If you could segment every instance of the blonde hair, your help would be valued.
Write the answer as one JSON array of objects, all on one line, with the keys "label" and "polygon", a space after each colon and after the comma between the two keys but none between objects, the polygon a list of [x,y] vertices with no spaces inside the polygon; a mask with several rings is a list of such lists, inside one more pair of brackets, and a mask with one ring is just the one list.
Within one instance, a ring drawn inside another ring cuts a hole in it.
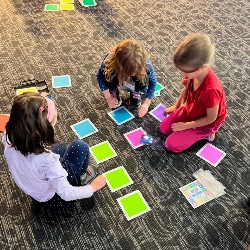
[{"label": "blonde hair", "polygon": [[174,63],[177,68],[182,69],[182,67],[189,67],[194,69],[193,71],[197,70],[200,67],[204,65],[209,65],[210,67],[213,62],[215,52],[215,48],[210,39],[208,35],[200,33],[192,33],[187,36],[184,39],[177,47],[174,53],[174,58],[173,56]]},{"label": "blonde hair", "polygon": [[147,54],[140,42],[132,39],[125,39],[114,46],[110,49],[110,53],[108,58],[106,59],[105,68],[104,72],[107,80],[112,82],[113,77],[116,75],[119,81],[119,85],[122,85],[123,81],[133,74],[135,74],[138,79],[145,83],[146,75],[146,66]]}]

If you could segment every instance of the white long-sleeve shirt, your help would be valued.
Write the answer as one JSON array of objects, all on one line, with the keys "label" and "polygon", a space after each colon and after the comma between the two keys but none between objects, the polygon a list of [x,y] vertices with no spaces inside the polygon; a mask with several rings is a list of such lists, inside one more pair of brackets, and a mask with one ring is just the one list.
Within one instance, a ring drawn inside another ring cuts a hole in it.
[{"label": "white long-sleeve shirt", "polygon": [[62,166],[59,160],[59,155],[52,152],[45,152],[37,155],[32,153],[25,157],[20,151],[15,150],[15,148],[10,146],[10,142],[6,142],[6,134],[4,134],[2,138],[2,142],[4,146],[4,154],[7,161],[8,166],[12,176],[15,182],[19,188],[36,200],[40,202],[45,202],[49,200],[57,193],[62,199],[67,201],[91,197],[93,194],[93,190],[90,185],[82,186],[73,186],[69,183],[67,179],[68,173]]}]

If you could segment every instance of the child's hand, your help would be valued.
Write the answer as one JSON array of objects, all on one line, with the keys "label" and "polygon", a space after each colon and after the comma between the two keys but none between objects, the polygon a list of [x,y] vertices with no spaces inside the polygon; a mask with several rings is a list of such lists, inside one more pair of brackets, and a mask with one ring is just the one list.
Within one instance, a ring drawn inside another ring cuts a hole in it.
[{"label": "child's hand", "polygon": [[143,103],[139,108],[138,113],[138,115],[141,119],[148,111],[148,107],[149,109],[148,105]]},{"label": "child's hand", "polygon": [[169,107],[164,110],[164,114],[168,114],[173,113],[176,109],[176,105],[172,105],[174,106]]},{"label": "child's hand", "polygon": [[179,122],[177,123],[173,123],[171,127],[174,132],[178,131],[182,131],[188,129],[189,128],[185,122]]},{"label": "child's hand", "polygon": [[104,175],[100,175],[98,176],[91,182],[90,186],[92,187],[94,193],[95,192],[99,190],[103,187],[105,186],[106,182],[106,177]]},{"label": "child's hand", "polygon": [[118,104],[118,101],[115,97],[111,96],[107,99],[107,100],[109,108],[116,108]]}]

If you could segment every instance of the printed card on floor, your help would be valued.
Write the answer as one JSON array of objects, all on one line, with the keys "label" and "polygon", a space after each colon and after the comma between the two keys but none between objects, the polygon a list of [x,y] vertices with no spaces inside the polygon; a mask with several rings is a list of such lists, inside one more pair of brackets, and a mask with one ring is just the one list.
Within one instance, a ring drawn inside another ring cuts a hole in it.
[{"label": "printed card on floor", "polygon": [[157,82],[155,92],[155,96],[160,96],[160,93],[163,88],[164,90],[164,86]]},{"label": "printed card on floor", "polygon": [[194,208],[196,208],[206,203],[206,202],[210,201],[214,198],[211,193],[207,190],[206,189],[202,183],[198,180],[196,180],[180,188],[179,189],[188,201],[192,206]]},{"label": "printed card on floor", "polygon": [[118,167],[109,171],[105,172],[104,175],[105,176],[107,180],[107,184],[112,192],[114,192],[130,185],[134,183],[133,182],[125,168],[123,166],[119,166],[121,167]]},{"label": "printed card on floor", "polygon": [[70,87],[71,85],[71,79],[70,75],[64,75],[60,76],[52,76],[52,87],[55,88]]},{"label": "printed card on floor", "polygon": [[109,116],[119,125],[120,125],[134,118],[134,115],[130,112],[124,107],[122,107],[124,106],[120,107],[108,113]]},{"label": "printed card on floor", "polygon": [[135,218],[150,211],[151,210],[147,203],[143,197],[140,191],[137,190],[117,199],[118,203],[120,206],[127,220],[130,220]]},{"label": "printed card on floor", "polygon": [[104,142],[98,144],[91,147],[90,146],[90,151],[97,163],[98,164],[108,160],[118,155],[116,153],[115,151],[111,145],[108,141],[104,141]]},{"label": "printed card on floor", "polygon": [[215,167],[218,165],[221,160],[225,157],[226,153],[209,143],[207,143],[195,154],[198,156],[209,163]]},{"label": "printed card on floor", "polygon": [[45,4],[45,6],[44,10],[47,11],[58,11],[59,9],[59,4]]},{"label": "printed card on floor", "polygon": [[90,120],[91,119],[86,119],[84,120],[79,122],[75,124],[71,125],[72,130],[75,132],[79,139],[82,139],[95,133],[99,131],[98,130]]},{"label": "printed card on floor", "polygon": [[[60,9],[61,11],[74,10],[74,4],[68,3],[64,3],[60,5]],[[63,87],[67,87],[69,86],[65,86]]]},{"label": "printed card on floor", "polygon": [[10,116],[9,114],[0,114],[0,132],[5,132],[6,129],[5,128],[6,125],[9,120]]},{"label": "printed card on floor", "polygon": [[162,104],[159,104],[159,105],[154,108],[154,109],[149,112],[149,113],[159,121],[162,122],[165,118],[169,116],[168,114],[164,114],[164,110],[167,108]]},{"label": "printed card on floor", "polygon": [[140,147],[144,145],[140,140],[142,136],[146,134],[146,133],[140,126],[140,128],[133,130],[124,134],[125,137],[128,141],[131,146],[135,149]]},{"label": "printed card on floor", "polygon": [[80,4],[85,7],[87,7],[96,6],[97,5],[95,1],[96,0],[79,0]]}]

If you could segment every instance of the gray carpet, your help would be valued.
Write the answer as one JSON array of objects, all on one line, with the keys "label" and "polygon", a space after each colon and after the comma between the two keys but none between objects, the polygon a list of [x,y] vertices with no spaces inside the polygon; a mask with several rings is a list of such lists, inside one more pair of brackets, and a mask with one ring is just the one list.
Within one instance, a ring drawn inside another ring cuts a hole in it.
[{"label": "gray carpet", "polygon": [[[1,0],[0,17],[0,83],[1,113],[9,113],[14,94],[13,87],[26,78],[32,76],[40,80],[46,79],[57,105],[60,116],[55,130],[59,139],[68,143],[76,137],[69,126],[86,118],[90,118],[99,131],[84,140],[91,146],[108,139],[119,156],[98,165],[101,173],[121,165],[125,166],[135,184],[112,194],[107,187],[95,194],[96,207],[86,212],[86,201],[78,202],[76,211],[69,217],[54,217],[34,208],[30,199],[16,187],[10,175],[1,149],[0,164],[0,249],[124,249],[128,250],[169,249],[193,249],[244,250],[250,242],[250,217],[245,208],[244,203],[250,195],[249,120],[250,72],[249,68],[250,54],[249,16],[250,12],[249,0],[178,1],[174,0],[142,1],[97,0],[97,6],[92,8],[83,8],[76,2],[75,11],[47,13],[43,11],[45,3],[57,3],[57,1]],[[207,142],[203,140],[181,154],[172,154],[166,151],[163,146],[164,137],[158,133],[159,122],[148,113],[143,120],[138,118],[117,127],[107,114],[109,110],[102,94],[95,81],[95,74],[103,56],[111,46],[122,39],[131,37],[141,41],[149,53],[159,81],[165,87],[160,96],[153,99],[151,109],[160,103],[167,105],[173,104],[181,88],[180,77],[172,62],[172,52],[177,44],[190,32],[203,32],[211,35],[217,48],[214,70],[223,82],[227,96],[228,116],[213,144],[228,154],[216,168],[194,155]],[[182,186],[194,180],[192,174],[200,168],[207,169],[226,187],[226,195],[212,201],[194,210],[178,189]],[[135,190],[140,190],[152,210],[133,220],[127,221],[115,199]],[[133,150],[125,140],[123,134],[140,126],[154,136],[154,144]],[[72,88],[52,89],[51,84],[52,75],[71,74]],[[94,158],[90,164],[95,164]]]}]

